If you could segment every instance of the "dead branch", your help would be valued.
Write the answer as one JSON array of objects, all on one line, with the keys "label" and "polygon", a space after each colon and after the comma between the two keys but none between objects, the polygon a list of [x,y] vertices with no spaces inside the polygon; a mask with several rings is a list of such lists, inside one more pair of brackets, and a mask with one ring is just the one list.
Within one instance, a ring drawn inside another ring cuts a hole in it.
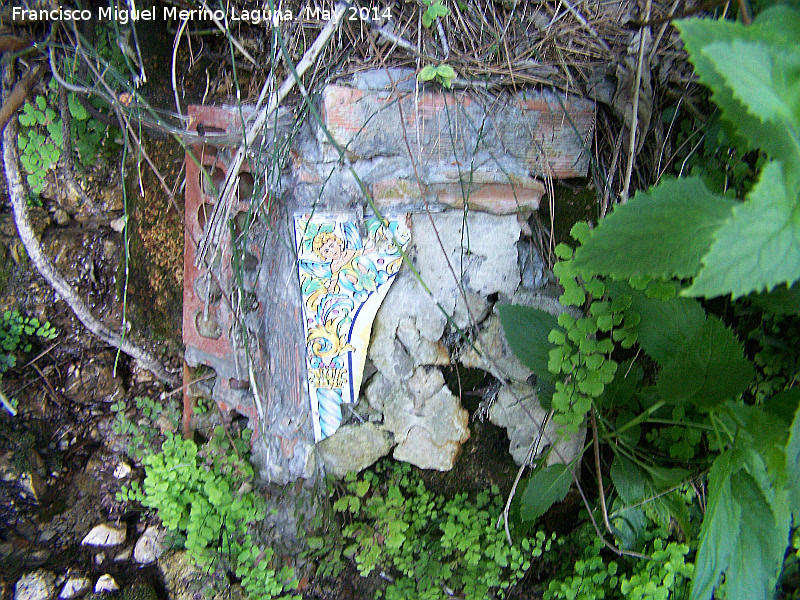
[{"label": "dead branch", "polygon": [[339,1],[334,8],[333,17],[322,30],[314,42],[308,49],[293,72],[289,74],[275,95],[270,97],[268,104],[258,115],[249,126],[242,144],[237,151],[228,167],[225,180],[220,191],[220,200],[215,204],[206,235],[201,241],[198,247],[196,263],[202,266],[206,260],[206,254],[213,248],[219,248],[219,239],[229,219],[232,199],[238,184],[239,172],[244,162],[247,151],[261,131],[269,118],[297,83],[303,84],[299,80],[314,62],[340,24],[347,4]]},{"label": "dead branch", "polygon": [[0,107],[0,132],[4,129],[9,120],[24,102],[31,90],[36,84],[43,74],[44,66],[40,63],[23,78],[17,82],[8,97]]}]

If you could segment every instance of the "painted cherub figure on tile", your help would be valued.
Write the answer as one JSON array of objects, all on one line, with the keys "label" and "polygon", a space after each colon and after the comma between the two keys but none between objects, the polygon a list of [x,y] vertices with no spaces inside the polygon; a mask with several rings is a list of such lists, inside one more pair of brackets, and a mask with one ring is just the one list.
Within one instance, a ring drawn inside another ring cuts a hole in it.
[{"label": "painted cherub figure on tile", "polygon": [[360,280],[374,269],[370,269],[371,261],[362,256],[371,253],[376,249],[371,240],[361,248],[347,247],[346,242],[333,232],[321,231],[313,238],[312,251],[324,262],[329,262],[330,272],[330,280],[326,287],[332,294],[336,290],[338,281],[343,277],[352,286],[357,289]]},{"label": "painted cherub figure on tile", "polygon": [[[346,293],[371,292],[376,289],[376,278],[378,274],[374,262],[367,256],[376,251],[376,247],[371,239],[363,247],[356,231],[350,233],[346,223],[343,228],[346,237],[352,238],[352,243],[348,244],[346,240],[331,231],[321,231],[314,236],[312,244],[312,249],[321,262],[328,267],[324,277],[328,280],[325,286],[329,293],[338,293],[342,287]],[[347,237],[348,233],[354,234]]]}]

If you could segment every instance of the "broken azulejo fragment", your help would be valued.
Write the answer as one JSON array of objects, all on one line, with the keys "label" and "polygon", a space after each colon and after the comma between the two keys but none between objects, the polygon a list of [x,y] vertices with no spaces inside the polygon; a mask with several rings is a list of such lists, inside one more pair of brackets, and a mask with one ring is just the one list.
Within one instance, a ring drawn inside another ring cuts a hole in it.
[{"label": "broken azulejo fragment", "polygon": [[308,380],[316,442],[334,434],[342,420],[341,403],[356,403],[361,384],[373,320],[402,262],[402,251],[406,248],[411,236],[405,217],[388,220],[370,216],[362,223],[355,222],[352,214],[329,215],[306,214],[295,217],[299,278],[303,309]]}]

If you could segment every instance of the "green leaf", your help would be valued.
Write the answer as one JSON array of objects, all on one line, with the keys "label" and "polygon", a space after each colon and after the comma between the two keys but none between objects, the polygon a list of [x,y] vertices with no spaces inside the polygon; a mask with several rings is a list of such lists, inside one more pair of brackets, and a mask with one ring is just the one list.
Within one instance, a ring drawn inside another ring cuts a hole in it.
[{"label": "green leaf", "polygon": [[772,161],[763,169],[759,181],[749,195],[748,200],[735,208],[731,219],[717,231],[715,240],[708,253],[703,259],[703,267],[690,288],[684,291],[685,295],[712,297],[732,293],[734,298],[756,291],[769,290],[778,285],[786,283],[792,285],[800,276],[800,215],[797,183],[792,186],[780,163]]},{"label": "green leaf", "polygon": [[621,502],[618,498],[612,506],[612,511],[609,517],[616,538],[623,549],[629,550],[641,548],[646,540],[647,528],[649,522],[645,513],[640,507],[627,507],[621,506]]},{"label": "green leaf", "polygon": [[789,523],[785,515],[775,515],[753,476],[743,470],[731,475],[731,492],[735,500],[741,507],[741,526],[731,559],[730,567],[726,572],[726,595],[729,600],[750,600],[756,598],[773,599],[778,576],[783,562],[783,556],[788,544]]},{"label": "green leaf", "polygon": [[697,336],[677,352],[673,361],[663,368],[658,377],[657,386],[659,393],[668,401],[682,403],[687,402],[691,403],[701,410],[709,410],[727,398],[733,397],[743,392],[754,378],[755,372],[751,363],[743,355],[743,348],[732,332],[716,317],[710,316]]},{"label": "green leaf", "polygon": [[624,503],[628,506],[639,503],[646,498],[646,480],[645,476],[635,463],[620,454],[616,454],[610,469],[610,476],[617,492]]},{"label": "green leaf", "polygon": [[555,464],[536,471],[529,479],[521,500],[520,514],[523,521],[532,521],[545,513],[554,503],[563,501],[568,491],[571,481],[571,473],[567,464]]},{"label": "green leaf", "polygon": [[731,484],[731,473],[735,466],[733,452],[729,450],[718,456],[715,460],[709,473],[709,498],[701,529],[699,546],[695,563],[695,572],[692,581],[691,600],[710,600],[721,574],[729,568],[735,544],[739,535],[742,512],[742,508],[732,495]]},{"label": "green leaf", "polygon": [[437,73],[436,67],[432,65],[427,65],[418,73],[418,79],[423,82],[432,80],[436,77]]},{"label": "green leaf", "polygon": [[70,94],[68,100],[68,104],[70,113],[72,117],[78,120],[83,121],[89,117],[88,113],[78,99],[74,94]]},{"label": "green leaf", "polygon": [[638,340],[645,352],[663,366],[673,361],[678,352],[697,335],[704,325],[706,318],[705,311],[697,301],[685,298],[673,298],[667,302],[657,299],[649,298],[643,293],[634,289],[622,282],[609,282],[609,293],[614,300],[620,297],[630,298],[630,309],[642,317],[638,327]]},{"label": "green leaf", "polygon": [[761,43],[737,39],[730,42],[717,42],[709,44],[702,49],[703,54],[707,56],[741,103],[745,105],[750,113],[764,121],[770,121],[780,124],[783,120],[795,128],[800,127],[800,52],[787,50]]},{"label": "green leaf", "polygon": [[631,360],[627,360],[620,365],[617,369],[613,380],[605,387],[603,399],[604,405],[610,408],[615,407],[636,406],[631,401],[643,378],[643,369],[638,363],[631,365]]},{"label": "green leaf", "polygon": [[568,260],[572,258],[574,253],[573,248],[568,245],[563,243],[559,243],[554,249],[554,252],[557,258],[561,260]]},{"label": "green leaf", "polygon": [[450,65],[444,64],[440,64],[436,69],[437,75],[442,78],[447,79],[451,79],[455,77],[456,73],[454,69]]},{"label": "green leaf", "polygon": [[592,231],[587,222],[583,221],[579,221],[574,224],[570,230],[570,235],[577,241],[581,244],[585,244],[591,236]]},{"label": "green leaf", "polygon": [[[789,439],[785,448],[787,479],[790,485],[789,494],[789,503],[794,516],[794,520],[795,524],[800,523],[800,409],[798,409],[795,414],[794,420],[790,429]],[[795,388],[795,393],[799,388]]]},{"label": "green leaf", "polygon": [[748,300],[768,311],[775,314],[795,314],[800,315],[800,282],[795,282],[791,287],[785,286],[779,286],[768,293],[755,294],[748,297]]},{"label": "green leaf", "polygon": [[[700,81],[709,87],[713,93],[712,99],[722,110],[725,120],[734,125],[736,131],[749,150],[764,149],[771,158],[786,158],[794,155],[792,169],[797,172],[800,168],[800,158],[797,154],[795,134],[783,124],[778,124],[771,121],[765,122],[753,115],[739,99],[725,78],[704,50],[715,43],[737,40],[764,41],[788,49],[796,48],[797,33],[800,29],[800,11],[784,6],[775,6],[761,12],[750,27],[727,20],[691,19],[680,21],[676,23]],[[739,95],[748,94],[748,89],[737,90]]]},{"label": "green leaf", "polygon": [[557,317],[536,308],[514,305],[501,305],[497,309],[507,341],[514,355],[527,367],[539,377],[548,380],[553,378],[548,368],[549,354],[554,347],[548,338],[552,330],[558,328]]},{"label": "green leaf", "polygon": [[434,16],[439,17],[443,17],[449,15],[449,8],[438,2],[431,5],[429,10],[432,11]]},{"label": "green leaf", "polygon": [[586,273],[609,275],[616,278],[626,278],[645,275],[663,278],[692,276],[699,270],[701,257],[706,253],[713,240],[712,235],[729,217],[736,203],[730,199],[712,194],[699,177],[665,182],[645,192],[640,192],[628,203],[618,207],[600,222],[587,242],[575,251],[575,266]]}]

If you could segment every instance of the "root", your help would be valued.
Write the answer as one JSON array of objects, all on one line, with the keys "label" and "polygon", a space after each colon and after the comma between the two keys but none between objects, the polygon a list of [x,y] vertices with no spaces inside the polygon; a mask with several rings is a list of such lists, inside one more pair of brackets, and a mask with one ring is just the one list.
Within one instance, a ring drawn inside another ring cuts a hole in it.
[{"label": "root", "polygon": [[[52,261],[43,251],[31,225],[23,186],[19,169],[19,159],[17,147],[17,121],[12,118],[8,123],[3,133],[3,158],[9,195],[19,236],[32,262],[40,274],[69,306],[76,316],[87,329],[106,343],[119,349],[139,362],[141,366],[169,385],[178,385],[179,378],[174,374],[169,372],[152,354],[128,340],[123,339],[95,318],[81,298],[58,271]],[[3,75],[3,86],[6,90],[10,80],[9,73],[10,66],[6,64]]]}]

